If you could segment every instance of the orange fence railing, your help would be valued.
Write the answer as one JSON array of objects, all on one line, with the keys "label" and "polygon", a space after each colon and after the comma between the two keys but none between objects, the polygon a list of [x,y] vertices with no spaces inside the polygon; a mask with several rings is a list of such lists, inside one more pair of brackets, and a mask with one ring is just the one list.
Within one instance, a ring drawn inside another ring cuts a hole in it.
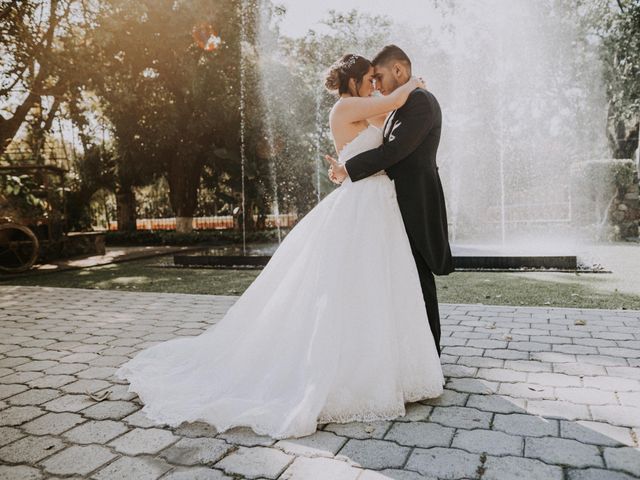
[{"label": "orange fence railing", "polygon": [[[218,216],[194,217],[192,221],[193,229],[219,229],[221,230],[234,228],[234,218],[231,214],[226,216]],[[137,219],[136,224],[137,230],[176,230],[176,221],[175,217],[169,217],[167,218],[147,218]],[[276,228],[278,225],[283,228],[289,228],[293,226],[298,219],[298,215],[294,213],[289,214],[271,215],[267,215],[265,223],[267,228]],[[113,231],[117,230],[117,222],[109,221],[109,230]],[[257,216],[254,215],[254,221],[257,221]]]}]

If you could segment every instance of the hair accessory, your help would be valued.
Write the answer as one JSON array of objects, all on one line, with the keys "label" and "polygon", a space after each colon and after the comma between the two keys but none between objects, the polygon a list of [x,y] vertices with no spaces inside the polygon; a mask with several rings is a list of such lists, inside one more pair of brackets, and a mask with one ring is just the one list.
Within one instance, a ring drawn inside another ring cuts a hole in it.
[{"label": "hair accessory", "polygon": [[349,59],[343,62],[342,67],[346,69],[347,69],[351,68],[359,57],[358,55],[353,54]]}]

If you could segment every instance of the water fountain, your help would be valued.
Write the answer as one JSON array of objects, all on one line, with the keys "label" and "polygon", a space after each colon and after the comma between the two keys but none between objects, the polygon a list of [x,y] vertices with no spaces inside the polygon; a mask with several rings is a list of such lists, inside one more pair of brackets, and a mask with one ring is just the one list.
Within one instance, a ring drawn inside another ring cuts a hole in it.
[{"label": "water fountain", "polygon": [[273,121],[270,111],[270,102],[266,100],[266,133],[269,156],[269,179],[271,183],[272,193],[273,198],[271,203],[272,209],[272,214],[275,222],[277,233],[278,243],[281,243],[282,239],[282,235],[280,225],[280,214],[278,194],[277,168],[276,161],[277,152],[274,144]]},{"label": "water fountain", "polygon": [[[426,76],[428,88],[437,96],[443,111],[443,131],[438,157],[440,172],[447,198],[452,246],[457,268],[505,268],[532,267],[576,269],[576,255],[584,239],[574,227],[572,206],[580,193],[572,191],[572,167],[592,158],[605,158],[608,152],[605,139],[606,103],[599,64],[593,45],[580,36],[576,23],[548,10],[551,4],[521,0],[484,0],[480,2],[456,2],[454,14],[446,9],[434,7],[430,15],[439,16],[439,21],[427,27],[416,24],[398,25],[393,31],[393,42],[401,46],[412,59],[415,72]],[[309,132],[315,143],[309,158],[314,167],[317,201],[321,199],[322,146],[319,120],[323,117],[321,92],[318,88],[307,108],[315,114],[315,132]],[[274,196],[277,200],[278,179],[274,168],[272,172]],[[243,224],[243,254],[246,254],[246,236]],[[280,211],[275,202],[272,210]]]},{"label": "water fountain", "polygon": [[246,148],[245,142],[246,124],[246,107],[245,103],[246,89],[246,58],[245,49],[247,44],[246,17],[246,7],[242,1],[239,5],[240,25],[241,32],[240,37],[241,47],[240,64],[240,147],[241,169],[241,190],[242,240],[242,253],[246,256],[246,199],[245,184]]},{"label": "water fountain", "polygon": [[[256,267],[260,267],[266,264],[277,246],[247,246],[246,201],[245,181],[247,157],[246,153],[247,111],[246,99],[247,91],[247,62],[248,50],[252,48],[249,43],[247,32],[247,20],[248,6],[245,1],[240,1],[239,6],[241,53],[240,60],[240,141],[241,179],[241,210],[242,250],[235,247],[208,248],[200,252],[188,255],[174,255],[174,264],[184,266]],[[258,84],[264,115],[264,131],[267,148],[263,153],[267,158],[272,199],[271,204],[271,211],[277,231],[278,245],[282,240],[280,217],[278,182],[276,158],[278,154],[275,144],[273,109],[270,92],[271,87],[267,68],[262,67],[258,72],[259,77]],[[260,11],[259,15],[258,34],[258,44],[263,46],[266,38],[263,34],[265,20],[264,11]],[[258,54],[264,53],[259,47]]]},{"label": "water fountain", "polygon": [[596,157],[606,157],[606,99],[595,49],[581,37],[575,24],[545,2],[485,0],[481,2],[455,2],[455,12],[443,12],[440,31],[428,37],[418,28],[403,28],[397,41],[413,59],[414,70],[426,76],[429,88],[437,96],[443,110],[443,130],[438,159],[448,205],[451,239],[457,265],[511,265],[572,268],[585,239],[572,223],[572,203],[577,200],[571,188],[571,166]]},{"label": "water fountain", "polygon": [[316,195],[318,204],[321,200],[321,172],[323,152],[321,150],[321,140],[324,130],[322,126],[323,119],[322,110],[322,92],[319,86],[316,90],[315,101],[315,122],[316,126],[315,137],[315,147],[314,151],[315,155],[316,179]]}]

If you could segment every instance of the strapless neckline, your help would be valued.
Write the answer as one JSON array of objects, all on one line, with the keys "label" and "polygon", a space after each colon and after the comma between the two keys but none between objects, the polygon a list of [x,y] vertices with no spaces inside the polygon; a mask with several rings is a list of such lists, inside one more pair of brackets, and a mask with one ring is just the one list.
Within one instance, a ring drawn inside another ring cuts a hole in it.
[{"label": "strapless neckline", "polygon": [[338,157],[342,163],[347,160],[342,158],[349,148],[358,140],[362,137],[364,133],[373,129],[377,132],[381,134],[382,129],[370,123],[367,127],[359,131],[354,138],[344,144],[342,148],[338,154]]}]

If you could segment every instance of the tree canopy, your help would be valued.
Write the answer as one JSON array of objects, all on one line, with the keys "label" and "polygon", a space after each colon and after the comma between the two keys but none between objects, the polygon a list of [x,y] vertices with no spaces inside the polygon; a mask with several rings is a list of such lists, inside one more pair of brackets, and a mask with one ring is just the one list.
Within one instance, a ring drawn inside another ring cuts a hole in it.
[{"label": "tree canopy", "polygon": [[[0,5],[0,162],[46,162],[51,147],[68,156],[72,224],[86,228],[92,223],[90,206],[100,192],[113,196],[120,229],[135,229],[136,213],[154,211],[182,218],[181,229],[189,230],[191,216],[232,212],[241,206],[240,194],[244,190],[249,228],[265,226],[265,216],[276,210],[304,213],[334,188],[326,177],[322,155],[333,150],[328,128],[328,112],[334,99],[322,88],[323,71],[346,51],[371,56],[382,46],[400,35],[392,19],[354,11],[328,13],[321,29],[312,30],[300,38],[289,38],[280,31],[279,22],[287,12],[268,0],[45,0],[15,0]],[[600,57],[595,60],[585,49],[577,61],[558,57],[558,69],[576,69],[595,61],[602,63],[608,103],[608,126],[605,135],[613,158],[629,158],[637,148],[640,111],[640,1],[634,0],[545,0],[546,6],[580,34],[582,45],[597,44]],[[435,48],[431,31],[420,32],[432,58],[446,63],[446,53]],[[436,2],[445,15],[456,15],[457,1]],[[592,112],[585,110],[577,121],[587,121]],[[568,90],[566,102],[581,101]],[[549,90],[566,87],[549,81]],[[241,105],[245,120],[241,136]],[[241,81],[247,94],[241,99]],[[467,101],[474,102],[473,91]]]}]

